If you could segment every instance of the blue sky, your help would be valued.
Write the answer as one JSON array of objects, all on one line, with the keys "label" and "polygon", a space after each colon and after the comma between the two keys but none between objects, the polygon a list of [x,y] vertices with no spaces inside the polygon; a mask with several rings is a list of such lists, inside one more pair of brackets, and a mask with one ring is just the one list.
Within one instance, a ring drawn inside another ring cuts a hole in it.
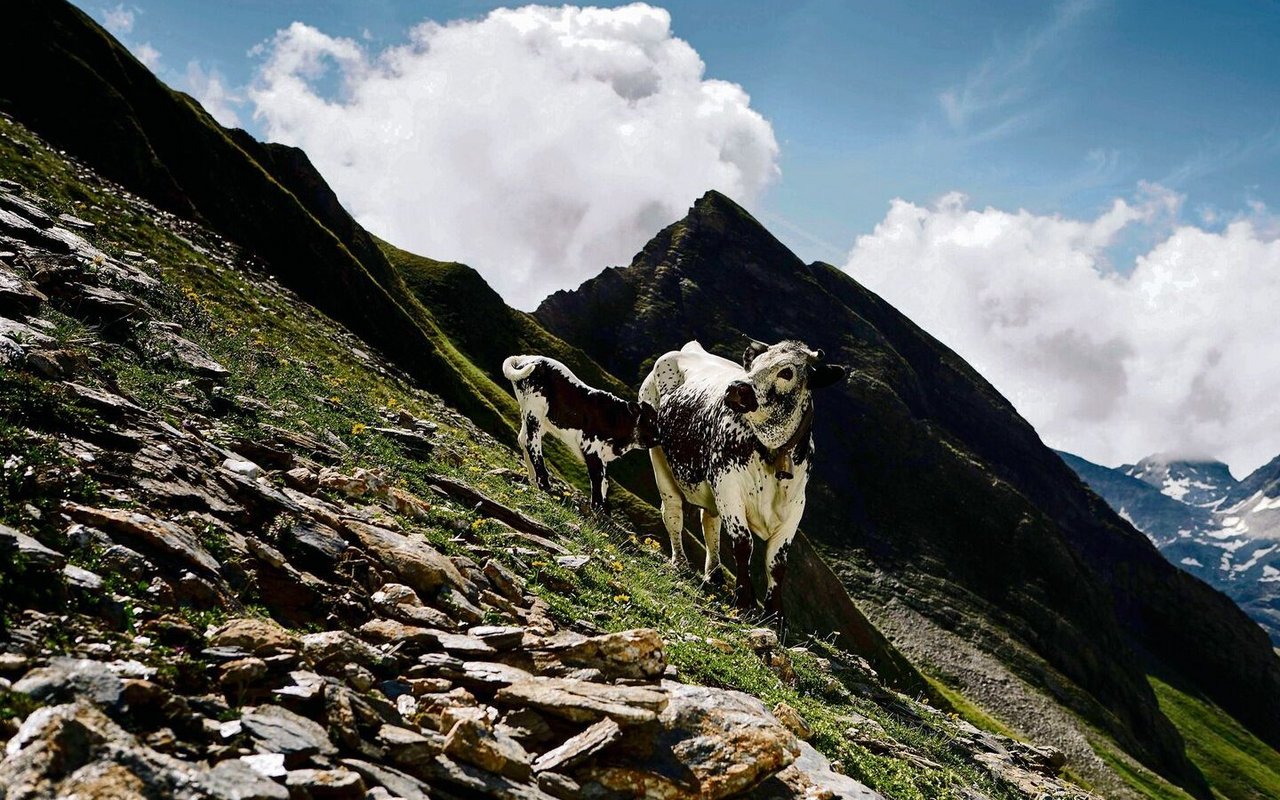
[{"label": "blue sky", "polygon": [[592,11],[573,7],[507,9],[482,2],[109,1],[84,6],[174,87],[191,92],[220,120],[237,122],[259,137],[303,147],[355,218],[373,232],[414,252],[472,264],[508,302],[523,309],[627,259],[707,188],[719,188],[744,203],[803,258],[841,267],[967,359],[1032,422],[1048,444],[1113,466],[1159,452],[1226,459],[1239,476],[1280,453],[1280,313],[1280,3],[1245,0],[1213,3],[1064,0],[1057,2],[718,2],[686,0]]},{"label": "blue sky", "polygon": [[[803,2],[661,2],[671,12],[673,33],[689,42],[706,63],[706,76],[739,83],[751,96],[751,105],[772,123],[781,148],[781,178],[767,190],[758,209],[802,255],[838,263],[856,235],[870,230],[895,196],[923,203],[952,189],[968,193],[974,204],[1027,209],[1041,213],[1088,214],[1133,191],[1139,181],[1154,181],[1186,195],[1185,213],[1233,213],[1253,202],[1280,203],[1280,3],[1084,2],[1059,4],[1012,2],[869,3],[822,0]],[[137,11],[127,41],[151,43],[175,85],[191,58],[223,74],[231,87],[248,84],[259,61],[248,51],[297,19],[334,36],[371,37],[370,47],[402,42],[411,26],[427,18],[439,21],[478,17],[503,4],[484,2],[302,2],[147,0],[123,6]],[[81,4],[101,21],[116,4]],[[262,127],[244,112],[240,121],[260,136]],[[949,91],[958,101],[950,115],[943,98]]]}]

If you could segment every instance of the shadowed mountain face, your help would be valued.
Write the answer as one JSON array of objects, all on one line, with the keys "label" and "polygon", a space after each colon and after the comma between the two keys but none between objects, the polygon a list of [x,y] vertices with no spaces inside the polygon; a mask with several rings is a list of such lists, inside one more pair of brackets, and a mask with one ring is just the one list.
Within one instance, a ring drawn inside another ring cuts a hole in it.
[{"label": "shadowed mountain face", "polygon": [[804,529],[842,569],[854,597],[906,604],[941,628],[967,636],[1048,692],[1166,774],[1188,776],[1179,738],[1157,709],[1143,672],[1166,669],[1190,681],[1272,743],[1280,742],[1280,666],[1261,632],[1225,597],[1168,564],[1148,541],[1092,494],[1001,396],[960,358],[842,272],[826,264],[804,265],[732,200],[710,192],[680,221],[657,235],[628,267],[607,270],[578,289],[551,295],[534,314],[551,331],[582,348],[609,371],[637,385],[656,356],[695,337],[710,349],[736,359],[747,336],[771,342],[793,337],[825,350],[829,359],[853,367],[849,381],[817,395],[817,457]]}]

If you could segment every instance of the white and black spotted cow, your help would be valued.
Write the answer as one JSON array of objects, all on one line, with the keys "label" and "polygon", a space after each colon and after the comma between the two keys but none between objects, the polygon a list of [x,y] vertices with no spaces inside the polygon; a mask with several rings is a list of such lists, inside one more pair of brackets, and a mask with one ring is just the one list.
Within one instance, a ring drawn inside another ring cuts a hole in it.
[{"label": "white and black spotted cow", "polygon": [[588,386],[575,376],[564,364],[548,357],[519,355],[507,358],[503,364],[503,374],[512,382],[521,412],[519,442],[531,480],[545,491],[550,491],[549,477],[543,460],[541,443],[544,433],[551,432],[584,459],[591,482],[591,505],[594,510],[605,511],[607,494],[606,468],[608,463],[633,449],[653,446],[656,436],[656,412],[650,404],[625,401],[611,393]]},{"label": "white and black spotted cow", "polygon": [[832,385],[844,377],[845,367],[825,363],[823,354],[793,340],[769,346],[755,341],[745,351],[742,365],[708,353],[696,341],[660,357],[640,389],[640,399],[657,407],[661,446],[650,450],[674,564],[686,561],[681,541],[684,502],[700,507],[706,548],[705,581],[722,582],[719,550],[721,525],[732,544],[738,578],[736,600],[739,607],[755,607],[755,593],[749,573],[754,534],[766,542],[767,585],[766,608],[775,614],[785,636],[780,585],[785,571],[786,551],[796,532],[805,507],[805,491],[812,452],[813,389]]}]

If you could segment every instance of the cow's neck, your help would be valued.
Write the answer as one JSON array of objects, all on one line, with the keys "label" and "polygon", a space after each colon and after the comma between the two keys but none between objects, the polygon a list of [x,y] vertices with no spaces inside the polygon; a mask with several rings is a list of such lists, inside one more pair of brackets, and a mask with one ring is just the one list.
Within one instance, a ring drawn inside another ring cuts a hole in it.
[{"label": "cow's neck", "polygon": [[796,451],[800,444],[810,436],[814,419],[814,407],[811,401],[805,404],[800,422],[795,431],[788,440],[775,450],[771,451],[769,460],[776,477],[780,480],[786,480],[794,477],[794,460]]},{"label": "cow's neck", "polygon": [[753,423],[749,416],[743,418],[757,439],[771,454],[784,450],[793,450],[812,422],[813,407],[811,398],[806,398],[791,414],[783,425],[775,425]]}]

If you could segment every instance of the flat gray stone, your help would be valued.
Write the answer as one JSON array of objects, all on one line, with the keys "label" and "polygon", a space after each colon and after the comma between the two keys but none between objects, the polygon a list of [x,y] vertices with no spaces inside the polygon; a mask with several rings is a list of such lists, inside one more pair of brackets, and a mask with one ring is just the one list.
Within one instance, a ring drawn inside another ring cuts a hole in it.
[{"label": "flat gray stone", "polygon": [[285,787],[256,771],[244,761],[237,759],[231,759],[219,763],[201,777],[200,782],[213,798],[220,800],[289,800],[289,792]]},{"label": "flat gray stone", "polygon": [[279,706],[265,705],[246,709],[240,718],[246,732],[252,737],[259,752],[284,755],[287,763],[294,763],[313,755],[335,756],[338,751],[329,739],[325,728],[309,719]]},{"label": "flat gray stone", "polygon": [[32,670],[12,686],[12,690],[25,694],[46,703],[59,703],[72,701],[79,697],[84,697],[102,706],[117,707],[121,705],[124,684],[120,677],[103,662],[87,659],[58,657],[51,660],[48,666]]},{"label": "flat gray stone", "polygon": [[538,677],[518,682],[497,691],[494,702],[509,706],[528,706],[562,718],[577,722],[594,722],[607,717],[624,726],[631,726],[654,722],[669,701],[665,692],[639,687],[614,686],[564,678]]}]

